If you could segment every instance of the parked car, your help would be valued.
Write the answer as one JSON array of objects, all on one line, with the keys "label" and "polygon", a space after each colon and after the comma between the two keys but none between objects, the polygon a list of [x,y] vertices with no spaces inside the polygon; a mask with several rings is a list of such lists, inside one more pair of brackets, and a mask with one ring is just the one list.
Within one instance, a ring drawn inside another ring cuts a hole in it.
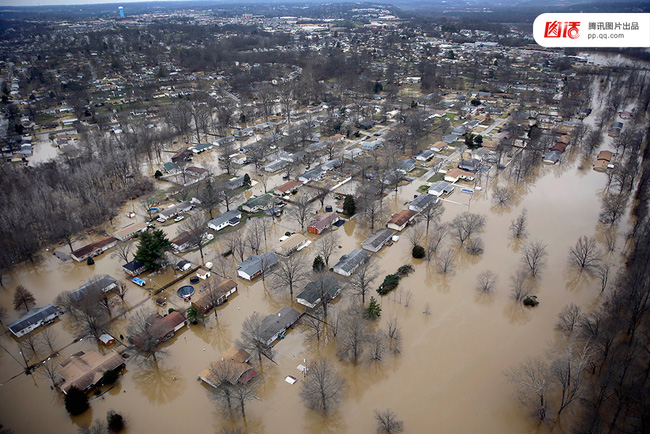
[{"label": "parked car", "polygon": [[131,279],[132,282],[141,287],[143,287],[146,283],[143,279],[136,277],[135,277]]},{"label": "parked car", "polygon": [[181,215],[177,216],[174,220],[175,222],[179,222],[183,220],[185,218],[184,215]]},{"label": "parked car", "polygon": [[158,217],[156,220],[161,223],[165,223],[166,220],[161,217]]}]

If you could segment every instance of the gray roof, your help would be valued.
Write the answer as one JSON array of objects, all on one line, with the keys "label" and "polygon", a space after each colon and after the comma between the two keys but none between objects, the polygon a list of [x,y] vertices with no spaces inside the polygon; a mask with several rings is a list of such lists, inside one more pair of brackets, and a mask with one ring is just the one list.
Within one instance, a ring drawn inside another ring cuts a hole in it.
[{"label": "gray roof", "polygon": [[274,336],[281,331],[285,329],[295,322],[300,316],[299,312],[292,308],[285,306],[276,313],[269,315],[261,321],[259,337],[261,341],[267,342]]},{"label": "gray roof", "polygon": [[425,209],[430,206],[438,200],[435,196],[425,193],[424,193],[417,196],[411,203],[409,207],[410,209],[415,208],[421,209]]},{"label": "gray roof", "polygon": [[323,169],[316,167],[318,168],[313,168],[307,171],[300,176],[299,179],[310,180],[314,180],[320,178],[324,173]]},{"label": "gray roof", "polygon": [[394,232],[390,229],[386,228],[382,228],[374,232],[362,243],[362,247],[370,250],[375,251],[382,246],[393,236]]},{"label": "gray roof", "polygon": [[228,222],[232,220],[233,223],[241,218],[241,212],[237,210],[232,210],[218,215],[207,223],[210,225],[217,227],[224,223]]},{"label": "gray roof", "polygon": [[9,324],[8,323],[8,328],[15,334],[39,322],[55,313],[58,314],[57,309],[53,306],[49,304],[40,308],[36,308],[29,311],[21,318]]},{"label": "gray roof", "polygon": [[267,270],[274,266],[279,260],[278,256],[271,252],[266,252],[260,256],[256,255],[251,255],[244,261],[238,265],[238,269],[245,273],[249,276],[253,276],[262,270],[262,263],[264,263],[265,270]]},{"label": "gray roof", "polygon": [[339,292],[342,286],[340,282],[332,274],[326,274],[318,279],[307,284],[304,289],[296,298],[301,299],[312,305],[319,303],[323,292],[325,291],[329,294],[330,298],[334,298]]},{"label": "gray roof", "polygon": [[90,290],[95,285],[105,293],[109,287],[117,283],[116,279],[108,275],[104,275],[100,277],[86,282],[80,287],[76,290],[71,293],[70,295],[73,300],[78,302],[82,300]]},{"label": "gray roof", "polygon": [[404,159],[406,160],[399,161],[397,164],[397,169],[403,171],[408,172],[414,168],[416,164],[415,160],[411,159]]},{"label": "gray roof", "polygon": [[367,261],[370,257],[370,255],[367,251],[360,249],[354,249],[348,254],[342,256],[338,262],[334,266],[334,270],[339,269],[345,272],[349,273],[351,272],[360,265]]},{"label": "gray roof", "polygon": [[435,182],[429,187],[429,191],[433,190],[443,192],[440,194],[444,193],[448,193],[453,192],[454,188],[452,184],[448,182],[444,181],[439,181]]},{"label": "gray roof", "polygon": [[459,163],[458,168],[469,171],[473,172],[477,170],[479,168],[480,162],[476,159],[466,159],[468,160],[463,160]]}]

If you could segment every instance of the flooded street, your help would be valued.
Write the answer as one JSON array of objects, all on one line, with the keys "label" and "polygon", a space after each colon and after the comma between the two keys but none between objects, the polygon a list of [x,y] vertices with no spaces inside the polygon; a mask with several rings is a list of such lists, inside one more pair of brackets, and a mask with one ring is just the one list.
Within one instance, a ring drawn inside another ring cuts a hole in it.
[{"label": "flooded street", "polygon": [[[574,272],[567,265],[568,251],[580,235],[596,235],[601,242],[607,230],[598,223],[601,192],[607,177],[590,169],[577,170],[577,157],[561,165],[540,167],[540,177],[534,184],[518,186],[515,204],[507,210],[496,210],[490,201],[491,187],[471,196],[456,190],[445,203],[444,223],[466,210],[487,215],[484,254],[474,258],[459,250],[453,274],[438,274],[433,263],[411,259],[411,246],[406,236],[377,254],[382,273],[373,286],[402,264],[412,263],[416,271],[401,281],[397,290],[381,298],[382,314],[375,327],[385,329],[388,319],[396,317],[404,335],[401,355],[387,354],[382,362],[371,362],[366,354],[356,366],[338,360],[334,343],[309,343],[298,325],[275,345],[277,365],[264,358],[258,400],[249,401],[245,426],[251,432],[367,432],[374,431],[373,410],[391,408],[405,423],[406,432],[529,432],[538,430],[520,408],[512,386],[506,383],[502,372],[528,357],[543,354],[554,336],[553,324],[564,305],[574,303],[589,311],[600,301],[597,279]],[[78,417],[70,417],[63,407],[61,394],[50,389],[50,381],[37,372],[29,376],[22,374],[17,341],[6,333],[0,340],[5,351],[0,351],[0,402],[2,423],[19,433],[44,432],[74,432],[79,425],[102,418],[110,408],[126,416],[128,432],[211,432],[225,425],[241,427],[242,420],[224,418],[207,394],[208,389],[197,376],[239,337],[243,320],[255,311],[268,315],[289,304],[302,312],[304,307],[291,301],[288,293],[271,292],[260,279],[252,284],[236,277],[240,290],[218,309],[218,324],[211,313],[205,327],[200,324],[184,328],[163,345],[169,353],[153,368],[129,358],[126,371],[108,393],[91,400],[91,410]],[[96,258],[93,266],[72,261],[64,262],[46,251],[40,263],[19,265],[5,279],[6,288],[0,290],[0,305],[10,306],[14,288],[20,283],[33,292],[39,306],[50,303],[61,290],[74,290],[95,274],[109,274],[130,286],[124,306],[116,301],[115,314],[139,303],[155,309],[150,292],[129,282],[119,261],[108,252]],[[522,265],[518,244],[509,237],[509,224],[524,207],[529,211],[528,241],[541,240],[547,245],[547,264],[537,281],[536,294],[541,304],[533,309],[524,308],[510,297],[509,276]],[[302,377],[296,366],[319,355],[329,358],[348,384],[342,407],[325,418],[306,409],[298,396]],[[49,327],[56,331],[57,347],[66,346],[55,360],[59,363],[76,351],[98,349],[98,344],[85,340],[75,343],[70,318],[64,316]],[[355,217],[338,230],[340,247],[334,256],[334,261],[359,245],[371,231]],[[385,205],[392,213],[403,209],[422,183],[418,180],[386,198]],[[499,277],[494,294],[480,294],[475,289],[478,273],[490,269]],[[286,214],[273,225],[266,247],[270,250],[284,231],[298,227]],[[167,297],[168,307],[186,308],[190,305],[175,295],[181,281],[160,294]],[[140,276],[155,288],[173,279],[173,271],[162,274]],[[626,227],[623,223],[618,229],[617,251],[610,254],[610,261],[618,268]],[[113,322],[112,335],[125,334],[126,320],[119,318]],[[346,293],[332,305],[336,311],[350,303],[351,296]],[[220,251],[218,241],[207,246],[206,261]],[[123,216],[114,221],[116,229],[131,222]],[[314,260],[314,244],[300,253]],[[299,378],[294,386],[283,381],[288,374]],[[199,262],[198,251],[182,256]],[[458,250],[456,240],[448,239],[445,245]],[[38,417],[30,417],[33,408],[38,408]],[[281,181],[273,179],[268,186],[280,185]],[[165,232],[175,231],[178,224],[173,224]],[[261,193],[261,183],[252,190]],[[422,313],[428,304],[430,315]],[[68,252],[67,245],[56,248]],[[10,321],[18,317],[11,311]],[[319,237],[307,234],[314,241]]]}]

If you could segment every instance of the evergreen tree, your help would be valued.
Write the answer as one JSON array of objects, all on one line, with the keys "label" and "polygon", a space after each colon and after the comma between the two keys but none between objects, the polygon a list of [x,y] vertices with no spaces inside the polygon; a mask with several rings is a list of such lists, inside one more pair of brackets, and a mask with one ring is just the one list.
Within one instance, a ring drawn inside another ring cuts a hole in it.
[{"label": "evergreen tree", "polygon": [[378,318],[381,314],[382,309],[377,300],[373,297],[371,297],[370,302],[368,307],[364,309],[364,315],[367,319],[374,320]]},{"label": "evergreen tree", "polygon": [[355,214],[356,212],[356,206],[354,198],[350,195],[346,195],[343,206],[343,211],[346,215],[351,216]]},{"label": "evergreen tree", "polygon": [[65,397],[65,406],[67,411],[72,415],[78,415],[86,411],[89,406],[87,397],[85,393],[77,388],[73,386],[68,391]]},{"label": "evergreen tree", "polygon": [[170,249],[171,243],[166,237],[162,230],[155,230],[141,233],[139,242],[135,257],[139,261],[145,266],[147,270],[156,270],[165,265],[165,252]]},{"label": "evergreen tree", "polygon": [[319,254],[318,256],[316,256],[313,262],[313,270],[316,272],[322,272],[325,268],[325,263],[323,259]]}]

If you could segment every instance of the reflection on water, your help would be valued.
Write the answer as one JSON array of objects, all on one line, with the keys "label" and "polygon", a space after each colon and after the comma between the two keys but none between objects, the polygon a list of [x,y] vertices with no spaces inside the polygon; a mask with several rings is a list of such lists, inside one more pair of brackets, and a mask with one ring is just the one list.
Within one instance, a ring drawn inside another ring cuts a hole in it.
[{"label": "reflection on water", "polygon": [[132,377],[136,387],[152,404],[162,404],[175,399],[180,396],[182,391],[186,386],[184,377],[181,370],[178,366],[169,366],[164,362],[153,362],[149,363],[141,363],[138,368],[133,368],[135,372]]}]

